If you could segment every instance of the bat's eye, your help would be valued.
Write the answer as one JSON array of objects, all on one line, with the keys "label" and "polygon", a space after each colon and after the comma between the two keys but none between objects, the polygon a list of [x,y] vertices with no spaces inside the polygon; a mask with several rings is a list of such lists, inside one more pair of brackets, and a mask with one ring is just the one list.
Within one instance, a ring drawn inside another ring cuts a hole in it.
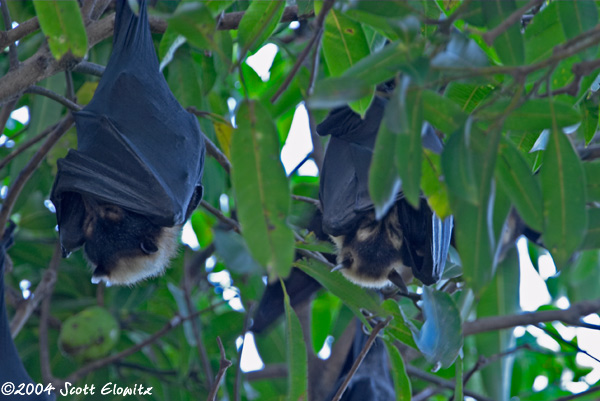
[{"label": "bat's eye", "polygon": [[144,239],[140,244],[140,248],[145,254],[149,255],[157,252],[158,250],[157,246],[152,241],[148,239]]},{"label": "bat's eye", "polygon": [[104,205],[100,207],[100,216],[105,219],[115,222],[118,222],[122,220],[124,216],[124,211],[120,207],[113,205]]},{"label": "bat's eye", "polygon": [[354,259],[351,253],[350,252],[346,252],[345,254],[344,252],[343,258],[341,264],[342,264],[344,268],[349,268],[353,265],[354,261]]}]

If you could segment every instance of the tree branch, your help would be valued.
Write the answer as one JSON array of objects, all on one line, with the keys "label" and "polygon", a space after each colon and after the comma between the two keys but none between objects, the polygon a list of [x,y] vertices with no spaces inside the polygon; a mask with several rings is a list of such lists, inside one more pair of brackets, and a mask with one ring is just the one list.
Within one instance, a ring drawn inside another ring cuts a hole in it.
[{"label": "tree branch", "polygon": [[65,132],[71,127],[74,122],[73,116],[70,112],[67,116],[62,119],[54,130],[49,136],[46,141],[34,155],[27,164],[21,171],[11,186],[0,210],[0,237],[3,233],[7,222],[18,196],[29,179],[38,167],[46,155]]},{"label": "tree branch", "polygon": [[4,48],[13,44],[17,41],[21,39],[40,28],[39,22],[37,16],[23,22],[13,29],[8,29],[11,27],[7,27],[7,31],[0,31],[0,48],[4,49]]},{"label": "tree branch", "polygon": [[221,357],[220,362],[220,367],[217,375],[214,381],[210,392],[207,398],[207,401],[216,401],[216,398],[219,387],[227,369],[232,365],[232,362],[226,359],[225,351],[220,337],[217,337],[217,341],[219,348]]},{"label": "tree branch", "polygon": [[503,33],[512,25],[520,21],[522,16],[529,10],[543,3],[545,0],[530,0],[527,4],[516,10],[507,18],[504,20],[497,26],[491,30],[487,31],[482,37],[488,46],[492,46],[493,43],[497,37]]},{"label": "tree branch", "polygon": [[33,85],[25,90],[25,93],[29,93],[41,95],[49,98],[61,104],[66,107],[72,111],[80,111],[83,107],[73,102],[65,97],[58,94],[46,88],[38,86]]},{"label": "tree branch", "polygon": [[25,142],[18,148],[13,151],[2,160],[0,162],[0,170],[7,166],[9,162],[35,144],[40,141],[51,133],[57,127],[57,123],[43,130],[41,133]]},{"label": "tree branch", "polygon": [[463,323],[463,334],[466,336],[484,332],[512,328],[518,326],[534,325],[538,323],[554,321],[561,321],[568,324],[575,325],[579,324],[579,319],[590,314],[600,311],[600,298],[592,301],[583,301],[572,305],[570,308],[562,310],[551,310],[531,312],[515,315],[489,317]]}]

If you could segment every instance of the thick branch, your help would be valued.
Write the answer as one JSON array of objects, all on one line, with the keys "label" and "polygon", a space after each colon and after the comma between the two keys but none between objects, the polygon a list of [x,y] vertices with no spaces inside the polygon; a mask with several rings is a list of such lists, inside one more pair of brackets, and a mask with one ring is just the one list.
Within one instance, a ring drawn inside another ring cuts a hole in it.
[{"label": "thick branch", "polygon": [[463,332],[465,336],[471,335],[479,333],[535,324],[553,321],[561,321],[568,324],[578,325],[581,318],[590,314],[600,311],[600,298],[592,301],[583,301],[572,305],[570,308],[562,310],[550,310],[526,313],[515,315],[488,317],[469,322],[465,322],[463,326]]},{"label": "thick branch", "polygon": [[5,31],[0,31],[0,47],[2,49],[19,40],[40,28],[38,18],[34,17],[18,25],[16,28]]}]

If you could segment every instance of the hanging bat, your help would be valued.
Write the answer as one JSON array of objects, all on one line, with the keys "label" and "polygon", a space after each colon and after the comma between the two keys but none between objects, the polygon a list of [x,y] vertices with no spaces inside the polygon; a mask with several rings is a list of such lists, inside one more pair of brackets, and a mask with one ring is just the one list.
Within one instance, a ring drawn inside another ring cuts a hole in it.
[{"label": "hanging bat", "polygon": [[180,227],[199,203],[203,192],[201,181],[203,171],[205,147],[203,137],[197,119],[178,103],[159,70],[159,65],[150,33],[146,1],[141,0],[139,16],[133,13],[127,1],[117,1],[112,54],[92,100],[82,111],[74,113],[78,139],[77,150],[71,149],[65,158],[58,161],[58,171],[51,193],[51,199],[56,209],[59,234],[64,256],[82,246],[93,269],[93,282],[104,280],[113,284],[131,284],[141,279],[161,274],[176,251]]},{"label": "hanging bat", "polygon": [[[368,192],[368,174],[375,141],[387,102],[384,98],[376,96],[363,119],[347,106],[333,110],[317,128],[318,134],[331,136],[326,152],[320,182],[320,198],[323,211],[323,231],[331,236],[338,249],[337,267],[350,281],[366,287],[380,288],[393,283],[406,293],[405,283],[415,277],[428,286],[438,281],[444,269],[449,246],[453,222],[452,217],[442,220],[431,211],[425,199],[421,200],[419,209],[414,209],[398,192],[397,201],[380,221],[375,218],[374,207]],[[442,152],[442,143],[428,123],[423,132],[423,145],[435,152]]]}]

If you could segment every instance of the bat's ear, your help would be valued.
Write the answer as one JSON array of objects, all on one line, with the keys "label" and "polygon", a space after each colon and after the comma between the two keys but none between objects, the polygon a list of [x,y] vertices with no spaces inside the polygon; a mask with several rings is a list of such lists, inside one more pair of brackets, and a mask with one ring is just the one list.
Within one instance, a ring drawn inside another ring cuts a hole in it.
[{"label": "bat's ear", "polygon": [[196,208],[200,202],[203,196],[203,186],[198,184],[195,188],[194,193],[193,193],[187,208],[185,218],[187,220]]},{"label": "bat's ear", "polygon": [[59,235],[63,257],[67,257],[70,253],[83,245],[85,241],[83,234],[83,223],[85,215],[85,208],[81,194],[70,192],[65,192],[62,197],[60,206],[61,212],[58,223],[59,227]]}]

